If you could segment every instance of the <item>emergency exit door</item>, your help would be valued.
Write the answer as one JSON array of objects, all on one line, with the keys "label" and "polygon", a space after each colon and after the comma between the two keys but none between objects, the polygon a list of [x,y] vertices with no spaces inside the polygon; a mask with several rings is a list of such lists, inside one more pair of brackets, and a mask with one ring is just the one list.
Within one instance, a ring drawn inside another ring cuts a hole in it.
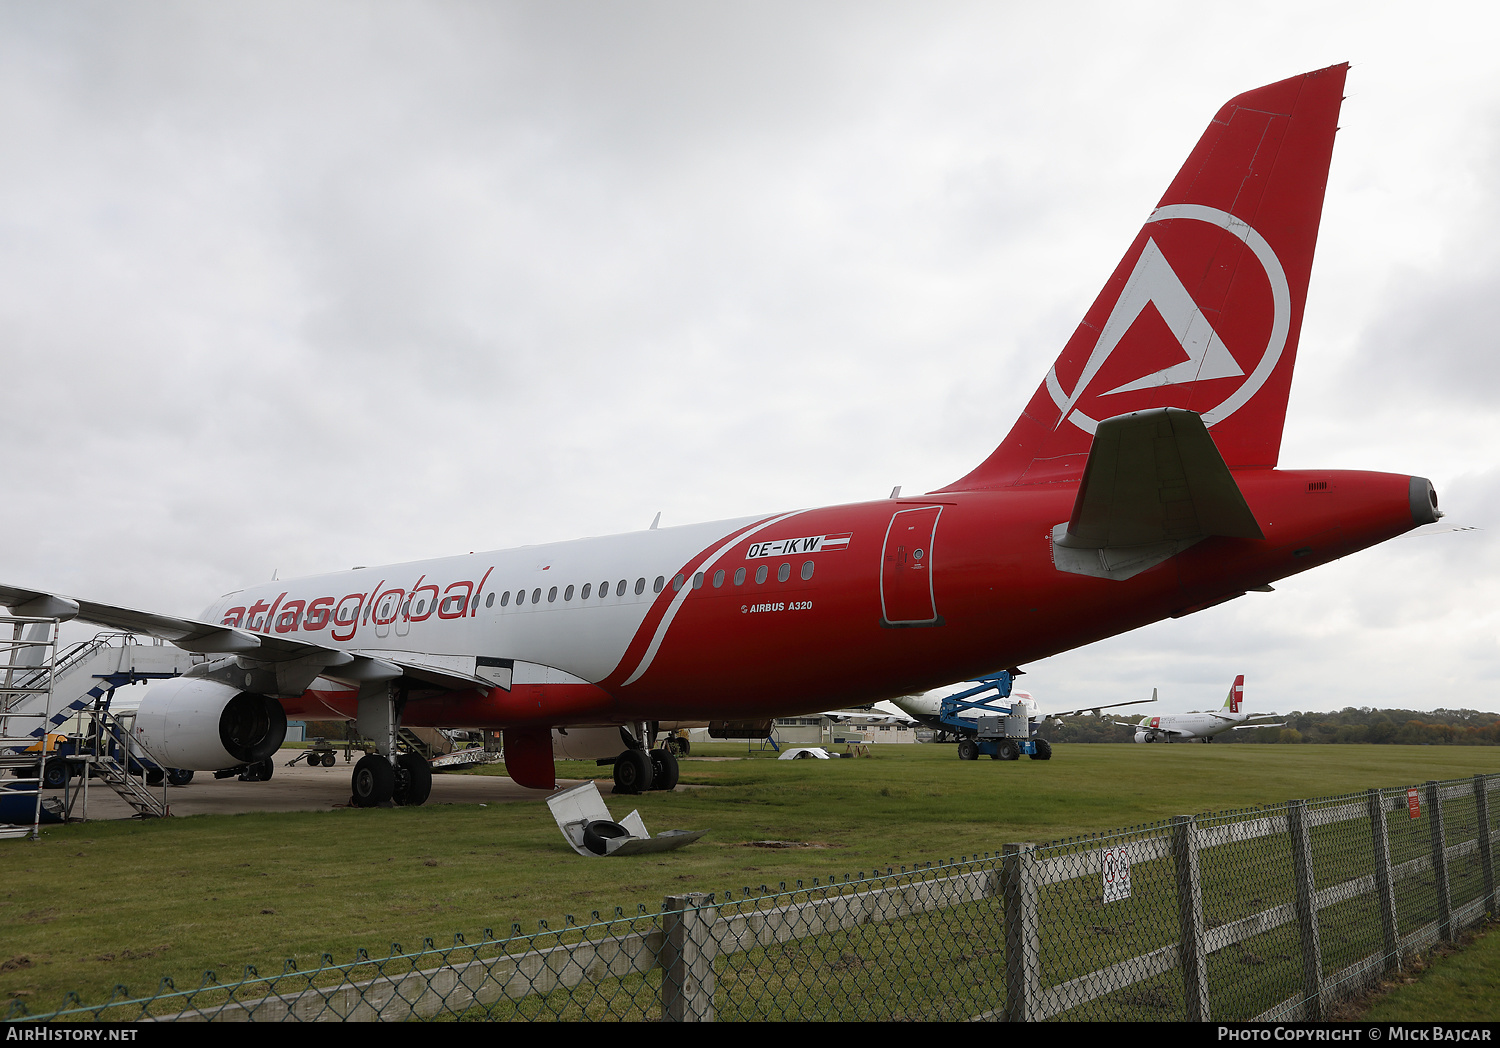
[{"label": "emergency exit door", "polygon": [[934,538],[942,506],[920,506],[896,511],[891,520],[884,543],[880,579],[882,607],[882,625],[889,627],[920,627],[941,625],[941,619],[936,610],[932,573]]}]

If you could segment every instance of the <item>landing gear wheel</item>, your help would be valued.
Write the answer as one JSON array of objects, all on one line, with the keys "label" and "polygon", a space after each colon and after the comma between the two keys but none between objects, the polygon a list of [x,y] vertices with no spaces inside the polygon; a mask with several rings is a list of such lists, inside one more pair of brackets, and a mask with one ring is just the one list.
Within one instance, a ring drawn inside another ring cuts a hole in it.
[{"label": "landing gear wheel", "polygon": [[997,747],[997,752],[993,755],[994,759],[1006,761],[1013,761],[1018,759],[1020,755],[1020,746],[1013,740],[1007,739],[1001,741]]},{"label": "landing gear wheel", "polygon": [[405,753],[398,756],[392,798],[398,805],[411,806],[418,806],[424,803],[430,795],[432,783],[431,765],[417,754]]},{"label": "landing gear wheel", "polygon": [[194,776],[194,771],[189,769],[168,769],[166,775],[167,783],[173,786],[185,786],[191,782]]},{"label": "landing gear wheel", "polygon": [[677,785],[680,772],[678,762],[675,755],[666,750],[658,749],[650,751],[650,756],[653,767],[651,790],[671,791]]},{"label": "landing gear wheel", "polygon": [[979,748],[976,742],[972,739],[966,737],[960,739],[957,745],[957,752],[959,759],[969,761],[977,760],[979,755]]},{"label": "landing gear wheel", "polygon": [[388,758],[377,754],[367,754],[356,765],[351,778],[352,800],[356,807],[374,807],[391,800],[395,784],[395,772]]},{"label": "landing gear wheel", "polygon": [[654,775],[653,761],[644,750],[632,749],[623,752],[616,760],[614,767],[614,794],[637,794],[651,788]]},{"label": "landing gear wheel", "polygon": [[1035,751],[1030,755],[1032,760],[1050,760],[1052,755],[1052,749],[1049,742],[1043,739],[1037,739],[1035,742]]},{"label": "landing gear wheel", "polygon": [[666,748],[675,755],[681,757],[689,756],[691,748],[688,738],[674,737],[667,740]]},{"label": "landing gear wheel", "polygon": [[252,782],[269,781],[272,777],[274,769],[274,761],[269,758],[265,760],[245,765],[241,768],[238,780],[244,782]]},{"label": "landing gear wheel", "polygon": [[629,831],[619,824],[605,820],[596,820],[585,825],[583,834],[584,846],[596,855],[605,855],[607,851],[607,840],[630,836]]},{"label": "landing gear wheel", "polygon": [[158,768],[151,768],[146,771],[145,778],[146,784],[151,787],[159,786],[164,782],[165,775],[162,769]]}]

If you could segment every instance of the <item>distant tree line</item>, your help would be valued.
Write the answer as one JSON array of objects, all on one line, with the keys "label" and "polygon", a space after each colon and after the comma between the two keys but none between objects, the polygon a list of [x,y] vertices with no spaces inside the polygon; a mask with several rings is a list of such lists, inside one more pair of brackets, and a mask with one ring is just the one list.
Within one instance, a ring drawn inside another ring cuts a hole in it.
[{"label": "distant tree line", "polygon": [[[1439,709],[1431,712],[1348,707],[1339,712],[1293,712],[1281,718],[1281,726],[1229,730],[1216,736],[1213,744],[1248,743],[1318,744],[1348,743],[1414,745],[1500,745],[1500,717],[1490,712]],[[1131,742],[1135,729],[1103,717],[1070,717],[1059,725],[1049,720],[1041,729],[1041,736],[1052,742]]]}]

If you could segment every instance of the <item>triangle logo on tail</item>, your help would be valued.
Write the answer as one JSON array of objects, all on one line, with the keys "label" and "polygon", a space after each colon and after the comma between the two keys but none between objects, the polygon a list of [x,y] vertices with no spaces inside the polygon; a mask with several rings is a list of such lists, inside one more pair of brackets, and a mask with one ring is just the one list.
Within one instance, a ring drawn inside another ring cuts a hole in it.
[{"label": "triangle logo on tail", "polygon": [[[1200,307],[1154,237],[1149,235],[1070,393],[1064,391],[1055,366],[1048,372],[1045,385],[1059,411],[1054,429],[1067,421],[1092,435],[1099,421],[1132,409],[1091,406],[1102,398],[1166,386],[1245,377],[1247,373],[1215,328],[1213,320]],[[1290,291],[1284,268],[1266,240],[1245,222],[1216,208],[1187,204],[1157,208],[1146,226],[1181,218],[1209,223],[1237,237],[1258,261],[1270,290],[1272,308],[1267,340],[1245,380],[1214,405],[1202,405],[1199,410],[1209,428],[1228,417],[1252,398],[1275,368],[1285,348],[1290,324]],[[1149,306],[1154,308],[1186,358],[1102,391],[1089,391],[1090,385]],[[1091,414],[1077,406],[1087,393]],[[1250,347],[1237,347],[1248,364]]]}]

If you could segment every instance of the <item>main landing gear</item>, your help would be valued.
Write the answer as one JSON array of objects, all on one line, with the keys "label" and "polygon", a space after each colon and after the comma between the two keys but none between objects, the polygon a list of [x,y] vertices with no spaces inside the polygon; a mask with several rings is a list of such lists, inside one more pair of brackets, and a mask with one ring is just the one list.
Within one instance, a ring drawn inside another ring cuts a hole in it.
[{"label": "main landing gear", "polygon": [[[614,794],[638,794],[647,790],[673,790],[678,783],[680,771],[676,755],[669,748],[651,749],[639,740],[654,738],[654,727],[641,724],[639,735],[632,735],[624,726],[619,729],[627,747],[614,761]],[[600,760],[601,765],[607,760]]]},{"label": "main landing gear", "polygon": [[361,693],[357,724],[362,734],[375,740],[378,752],[366,755],[356,764],[351,777],[352,803],[358,807],[375,807],[393,803],[397,805],[421,805],[429,798],[432,785],[431,765],[419,755],[412,753],[396,754],[396,736],[405,695],[399,685],[392,683],[385,688],[383,696],[377,689],[373,694]]}]

